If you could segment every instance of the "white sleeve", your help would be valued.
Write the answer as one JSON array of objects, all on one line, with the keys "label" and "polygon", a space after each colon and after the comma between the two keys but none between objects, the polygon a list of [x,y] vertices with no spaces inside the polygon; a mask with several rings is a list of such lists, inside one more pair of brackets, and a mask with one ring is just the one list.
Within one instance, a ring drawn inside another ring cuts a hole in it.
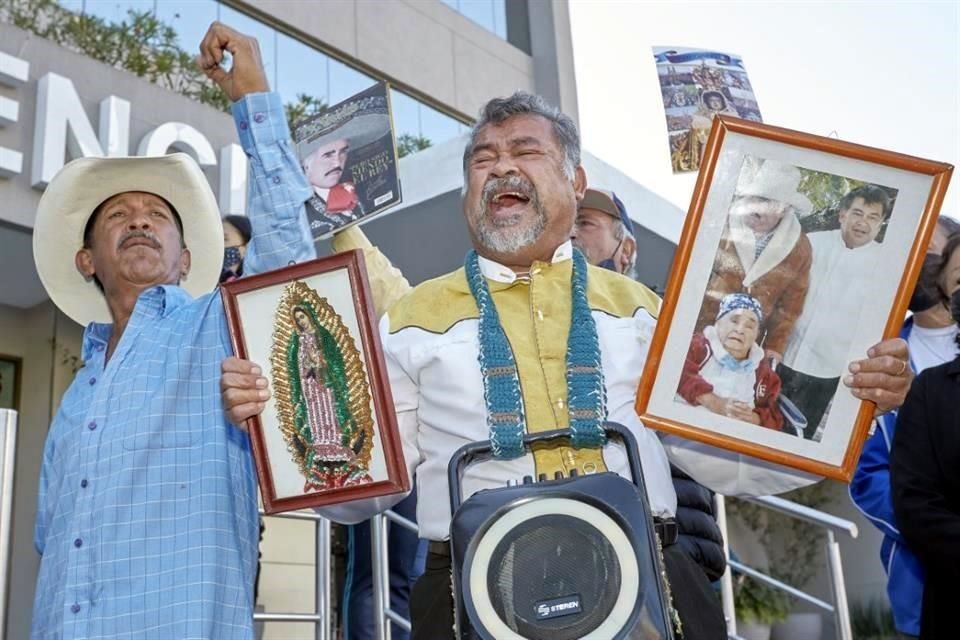
[{"label": "white sleeve", "polygon": [[[421,460],[421,454],[417,445],[419,392],[417,384],[407,368],[402,363],[408,360],[402,351],[398,351],[396,338],[389,333],[389,315],[384,314],[379,325],[380,337],[391,389],[409,484],[411,487],[415,471]],[[315,509],[319,514],[331,520],[344,524],[353,524],[361,522],[393,506],[406,496],[409,492],[347,502]]]}]

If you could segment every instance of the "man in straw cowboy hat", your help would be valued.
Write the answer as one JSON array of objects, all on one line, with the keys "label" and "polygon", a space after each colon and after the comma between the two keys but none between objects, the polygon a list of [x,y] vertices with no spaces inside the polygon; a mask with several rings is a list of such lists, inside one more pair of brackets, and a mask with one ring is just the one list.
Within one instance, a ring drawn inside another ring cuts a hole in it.
[{"label": "man in straw cowboy hat", "polygon": [[313,188],[313,194],[306,206],[311,231],[316,238],[362,216],[364,212],[353,183],[349,181],[341,181],[351,148],[363,147],[390,133],[390,121],[385,100],[376,95],[345,102],[333,110],[324,112],[298,127],[296,132],[298,152],[308,180]]},{"label": "man in straw cowboy hat", "polygon": [[797,214],[810,211],[810,200],[797,191],[801,178],[800,171],[795,167],[767,159],[758,169],[748,157],[737,185],[727,222],[721,238],[695,330],[700,331],[712,324],[719,312],[721,299],[732,293],[747,293],[759,302],[765,320],[759,340],[767,355],[778,362],[782,360],[787,341],[803,308],[809,284],[812,256],[810,243],[801,229]]},{"label": "man in straw cowboy hat", "polygon": [[[223,235],[217,203],[201,170],[188,155],[176,154],[145,158],[87,158],[68,163],[50,183],[40,201],[34,233],[35,261],[46,291],[61,310],[86,327],[82,344],[85,364],[66,393],[47,437],[41,474],[34,544],[42,556],[34,609],[32,638],[216,638],[249,639],[253,637],[253,586],[257,557],[258,523],[256,488],[248,437],[225,420],[219,390],[220,363],[231,351],[222,303],[216,285],[222,261]],[[252,190],[249,210],[253,233],[243,264],[247,273],[272,269],[314,256],[302,220],[302,205],[311,193],[293,154],[280,98],[269,92],[256,41],[214,22],[201,42],[199,64],[232,100],[240,141],[250,160]],[[233,55],[231,71],[218,66],[227,50]],[[255,399],[263,402],[269,395],[265,389]]]}]

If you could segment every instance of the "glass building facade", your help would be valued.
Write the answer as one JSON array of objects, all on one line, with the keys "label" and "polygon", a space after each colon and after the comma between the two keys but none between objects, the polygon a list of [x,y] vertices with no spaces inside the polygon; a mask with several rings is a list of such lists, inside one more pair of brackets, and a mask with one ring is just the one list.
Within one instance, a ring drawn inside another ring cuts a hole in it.
[{"label": "glass building facade", "polygon": [[[98,17],[110,23],[118,23],[128,19],[128,11],[151,12],[164,24],[175,30],[179,47],[188,52],[194,51],[211,22],[218,20],[258,39],[270,86],[280,93],[285,103],[297,102],[298,96],[305,95],[328,104],[334,104],[370,86],[376,79],[276,28],[217,0],[60,0],[60,5],[69,10]],[[465,124],[401,91],[392,89],[392,102],[397,137],[408,135],[429,140],[431,144],[441,143],[465,131]],[[506,39],[506,0],[443,0],[446,5],[501,38]]]}]

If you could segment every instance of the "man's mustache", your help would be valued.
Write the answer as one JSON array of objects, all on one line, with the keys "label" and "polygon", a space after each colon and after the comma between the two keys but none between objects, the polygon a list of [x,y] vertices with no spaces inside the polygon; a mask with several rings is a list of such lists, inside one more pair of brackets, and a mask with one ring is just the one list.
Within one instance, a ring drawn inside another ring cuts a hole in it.
[{"label": "man's mustache", "polygon": [[331,175],[335,173],[342,173],[343,171],[342,167],[338,166],[333,168],[325,173],[325,177]]},{"label": "man's mustache", "polygon": [[155,234],[142,230],[131,230],[122,236],[117,245],[117,249],[122,249],[127,242],[134,239],[141,238],[147,240],[152,247],[158,250],[161,248],[161,243]]},{"label": "man's mustache", "polygon": [[532,202],[538,202],[538,195],[534,186],[527,180],[521,176],[510,176],[503,178],[490,178],[485,184],[481,193],[481,202],[486,209],[498,193],[509,191],[518,192]]}]

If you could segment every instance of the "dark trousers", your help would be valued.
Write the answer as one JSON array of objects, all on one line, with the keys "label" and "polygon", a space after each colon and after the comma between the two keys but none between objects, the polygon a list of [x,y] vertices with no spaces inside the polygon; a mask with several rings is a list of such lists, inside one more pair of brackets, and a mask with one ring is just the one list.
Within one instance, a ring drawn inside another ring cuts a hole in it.
[{"label": "dark trousers", "polygon": [[821,378],[803,373],[781,364],[777,368],[777,373],[781,380],[781,396],[785,396],[794,403],[807,419],[807,425],[804,431],[804,438],[812,439],[826,412],[830,402],[836,392],[840,380],[840,376],[833,378]]},{"label": "dark trousers", "polygon": [[[719,595],[712,588],[705,573],[677,544],[664,548],[665,568],[671,588],[674,606],[679,615],[683,629],[683,635],[677,635],[675,640],[726,640],[726,627]],[[451,586],[450,557],[435,553],[428,553],[425,571],[415,585],[411,595],[410,608],[412,627],[411,640],[442,640],[454,638],[453,597]]]},{"label": "dark trousers", "polygon": [[[343,640],[365,640],[374,638],[375,625],[373,599],[370,526],[368,521],[347,528],[347,564],[343,598]],[[389,558],[390,608],[406,619],[410,617],[408,607],[412,586],[423,571],[426,552],[426,542],[419,539],[415,533],[397,524],[389,526],[388,550]],[[394,507],[393,512],[416,522],[416,490]],[[408,640],[408,633],[391,623],[391,637],[396,640]]]}]

